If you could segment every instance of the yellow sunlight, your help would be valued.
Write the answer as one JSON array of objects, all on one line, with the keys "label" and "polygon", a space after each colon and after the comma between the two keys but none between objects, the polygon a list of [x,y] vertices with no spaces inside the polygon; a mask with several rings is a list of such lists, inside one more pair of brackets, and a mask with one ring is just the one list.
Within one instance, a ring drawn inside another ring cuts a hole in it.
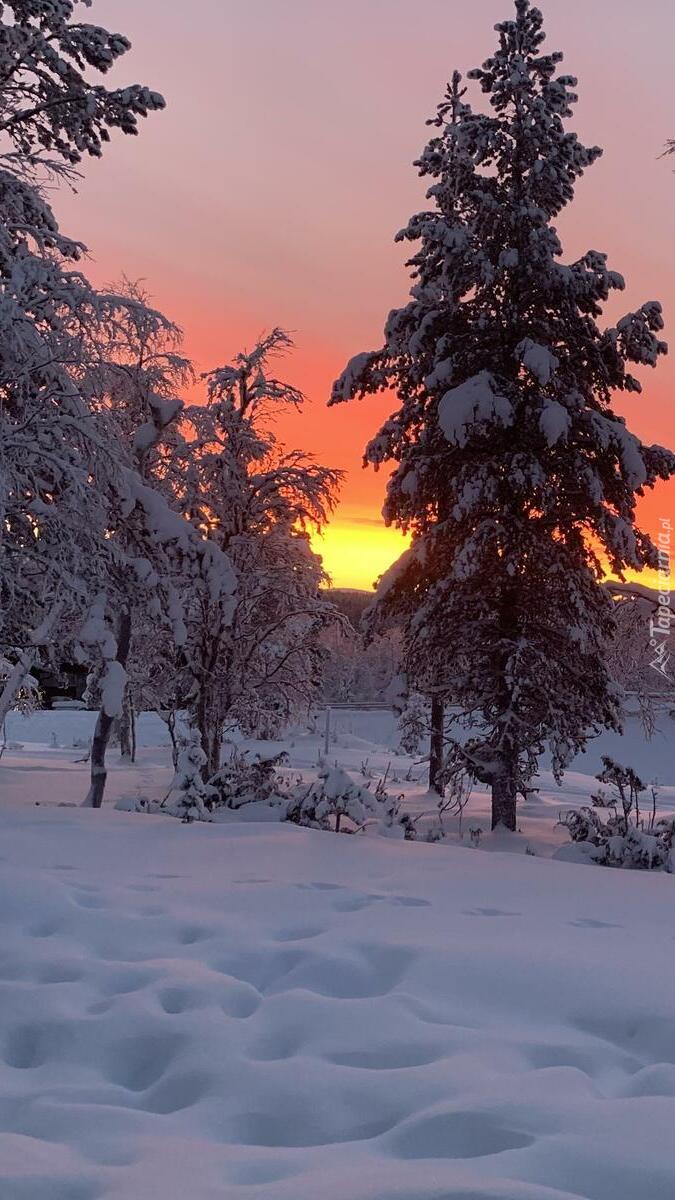
[{"label": "yellow sunlight", "polygon": [[320,555],[334,587],[371,590],[378,577],[402,554],[409,542],[397,530],[389,529],[379,522],[363,519],[337,519],[332,521],[321,536],[315,536],[312,540],[314,551]]}]

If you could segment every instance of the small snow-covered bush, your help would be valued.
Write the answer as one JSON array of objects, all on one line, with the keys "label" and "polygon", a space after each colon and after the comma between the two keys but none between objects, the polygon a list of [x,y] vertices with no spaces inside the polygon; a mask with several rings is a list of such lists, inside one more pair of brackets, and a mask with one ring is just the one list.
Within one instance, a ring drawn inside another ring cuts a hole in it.
[{"label": "small snow-covered bush", "polygon": [[177,733],[177,765],[170,789],[163,802],[151,801],[144,797],[125,797],[115,805],[119,810],[164,814],[181,818],[186,824],[195,820],[208,821],[221,809],[240,810],[249,805],[264,804],[272,810],[272,818],[316,829],[353,833],[372,826],[383,836],[412,840],[416,837],[415,822],[402,809],[403,795],[391,795],[386,788],[386,776],[378,781],[374,789],[360,784],[340,767],[323,767],[316,778],[304,782],[300,775],[284,774],[278,769],[288,756],[282,753],[267,759],[256,758],[249,760],[246,753],[234,752],[230,758],[206,784],[201,772],[206,761],[198,730],[182,726]]},{"label": "small snow-covered bush", "polygon": [[187,823],[197,820],[210,820],[213,806],[215,792],[211,785],[205,783],[202,777],[202,769],[206,762],[206,756],[202,748],[199,730],[189,727],[183,727],[178,731],[177,742],[177,759],[174,777],[168,794],[159,807],[161,811],[180,818]]},{"label": "small snow-covered bush", "polygon": [[401,797],[390,797],[385,788],[384,782],[380,781],[374,791],[357,783],[342,767],[323,767],[316,780],[307,785],[297,785],[287,803],[284,819],[299,825],[338,832],[354,832],[371,823],[378,823],[381,831],[391,836],[410,837],[409,826],[414,837],[414,827],[407,816],[402,816],[400,812]]},{"label": "small snow-covered bush", "polygon": [[176,763],[174,776],[167,796],[160,802],[150,800],[146,797],[123,797],[115,806],[118,810],[165,814],[181,818],[187,823],[195,820],[210,821],[217,810],[225,808],[237,810],[249,804],[261,802],[279,809],[279,820],[284,819],[285,807],[295,781],[280,774],[278,767],[287,757],[284,752],[268,759],[257,758],[249,760],[246,754],[234,751],[231,757],[208,782],[204,782],[202,772],[206,759],[198,730],[180,725],[176,727],[175,744]]},{"label": "small snow-covered bush", "polygon": [[148,813],[153,811],[157,811],[158,806],[153,804],[146,796],[139,794],[129,796],[123,796],[117,799],[114,806],[116,811],[136,813]]},{"label": "small snow-covered bush", "polygon": [[384,836],[412,841],[417,839],[417,831],[415,822],[409,813],[402,812],[403,794],[393,795],[386,792],[386,776],[377,783],[374,795],[378,805],[379,819],[378,831]]},{"label": "small snow-covered bush", "polygon": [[280,773],[279,767],[287,761],[288,755],[283,752],[269,758],[249,758],[246,753],[234,750],[229,759],[209,781],[209,785],[213,792],[213,802],[215,806],[238,809],[247,804],[258,802],[266,802],[271,805],[282,804],[288,793],[292,782]]},{"label": "small snow-covered bush", "polygon": [[220,808],[238,810],[246,805],[261,802],[279,808],[279,819],[283,819],[283,813],[293,783],[279,772],[279,765],[287,759],[285,752],[266,759],[258,757],[249,759],[246,753],[234,751],[228,761],[205,784],[202,773],[206,760],[197,729],[183,729],[178,732],[177,765],[169,794],[159,807],[162,812],[180,817],[186,821],[211,819],[214,812]]},{"label": "small snow-covered bush", "polygon": [[607,756],[603,756],[603,769],[595,778],[612,788],[608,795],[602,787],[591,798],[592,805],[569,811],[561,816],[559,823],[567,828],[572,841],[581,846],[591,861],[605,866],[635,869],[673,871],[673,844],[675,840],[675,818],[658,818],[656,811],[656,787],[651,787],[651,805],[646,818],[641,811],[640,800],[648,788],[631,768],[622,766]]},{"label": "small snow-covered bush", "polygon": [[430,842],[438,842],[443,840],[449,835],[444,821],[450,817],[458,817],[458,833],[461,840],[463,836],[462,827],[464,812],[470,800],[473,788],[473,780],[465,768],[458,749],[451,745],[445,756],[444,763],[438,778],[443,790],[437,802],[437,818],[427,831],[426,840]]},{"label": "small snow-covered bush", "polygon": [[429,705],[425,698],[418,692],[413,692],[408,697],[398,720],[398,728],[401,749],[406,755],[417,756],[429,735],[430,723]]}]

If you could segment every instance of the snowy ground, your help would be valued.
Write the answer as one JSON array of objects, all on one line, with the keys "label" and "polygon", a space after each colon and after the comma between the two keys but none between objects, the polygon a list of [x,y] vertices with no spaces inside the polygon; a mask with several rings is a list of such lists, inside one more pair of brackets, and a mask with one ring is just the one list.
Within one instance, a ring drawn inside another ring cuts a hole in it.
[{"label": "snowy ground", "polygon": [[[72,742],[86,741],[91,717],[85,713],[44,713],[13,724],[0,772],[3,824],[0,871],[0,1195],[3,1200],[478,1200],[669,1200],[675,1195],[675,994],[673,877],[603,870],[545,859],[561,838],[551,827],[562,804],[587,798],[602,749],[673,784],[672,729],[646,745],[632,729],[621,748],[605,743],[576,765],[562,794],[544,776],[542,795],[521,818],[520,857],[485,838],[492,855],[453,845],[404,844],[381,838],[345,837],[245,821],[208,826],[121,812],[57,807],[83,798],[87,773]],[[343,765],[407,774],[411,763],[392,756],[393,731],[387,713],[339,714],[332,752]],[[113,767],[109,796],[162,793],[171,778],[161,725],[143,721],[138,767]],[[293,765],[308,769],[316,760],[320,737],[297,732],[287,743]],[[424,806],[422,786],[403,781],[411,806]],[[675,788],[663,786],[663,809],[675,807]],[[484,819],[484,798],[476,797],[472,821]]]}]

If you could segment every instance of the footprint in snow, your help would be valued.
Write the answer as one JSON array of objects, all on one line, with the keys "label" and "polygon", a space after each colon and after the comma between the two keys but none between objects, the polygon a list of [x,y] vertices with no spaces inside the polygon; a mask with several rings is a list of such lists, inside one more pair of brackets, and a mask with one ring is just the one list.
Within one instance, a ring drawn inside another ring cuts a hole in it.
[{"label": "footprint in snow", "polygon": [[177,940],[181,945],[190,946],[208,939],[212,936],[212,931],[205,927],[198,925],[184,927],[177,932]]},{"label": "footprint in snow", "polygon": [[579,928],[601,929],[624,928],[621,924],[608,922],[592,918],[585,918],[581,917],[567,923],[570,925]]},{"label": "footprint in snow", "polygon": [[204,1001],[200,989],[183,986],[163,987],[158,996],[160,1005],[165,1013],[172,1015],[179,1015],[189,1010],[200,1006]]},{"label": "footprint in snow", "polygon": [[273,1183],[281,1181],[299,1173],[299,1168],[291,1164],[285,1163],[277,1163],[273,1161],[261,1161],[257,1159],[237,1164],[230,1168],[228,1175],[231,1182],[237,1184],[248,1185]]},{"label": "footprint in snow", "polygon": [[527,1148],[535,1140],[527,1134],[502,1123],[499,1117],[485,1112],[450,1112],[414,1117],[395,1130],[391,1136],[391,1145],[402,1159],[460,1159],[481,1158],[500,1154],[506,1151]]},{"label": "footprint in snow", "polygon": [[[380,893],[353,893],[339,899],[332,905],[334,911],[343,912],[357,912],[376,903],[391,905],[398,907],[430,907],[430,902],[419,898],[396,895],[392,896]],[[323,890],[337,890],[334,885],[323,885]],[[343,892],[347,892],[346,888],[339,888]]]},{"label": "footprint in snow", "polygon": [[489,907],[478,907],[474,909],[462,910],[463,915],[478,917],[515,917],[523,915],[518,911],[503,910]]},{"label": "footprint in snow", "polygon": [[83,976],[82,968],[76,963],[55,961],[42,964],[37,974],[37,982],[45,984],[73,983],[79,981]]},{"label": "footprint in snow", "polygon": [[383,898],[377,895],[359,895],[357,894],[337,901],[332,907],[336,912],[357,912],[376,903]]},{"label": "footprint in snow", "polygon": [[79,907],[85,909],[105,909],[107,906],[106,902],[91,891],[87,890],[73,897],[73,902]]},{"label": "footprint in snow", "polygon": [[63,922],[58,919],[49,919],[46,921],[40,922],[30,928],[28,932],[32,937],[42,939],[51,937],[59,933],[63,926]]},{"label": "footprint in snow", "polygon": [[327,931],[321,926],[308,926],[310,925],[291,928],[285,928],[278,931],[274,936],[274,940],[278,942],[288,942],[308,940],[318,936]]},{"label": "footprint in snow", "polygon": [[296,885],[299,889],[304,890],[329,891],[342,891],[347,890],[341,885],[322,882],[310,882],[306,883],[301,883]]}]

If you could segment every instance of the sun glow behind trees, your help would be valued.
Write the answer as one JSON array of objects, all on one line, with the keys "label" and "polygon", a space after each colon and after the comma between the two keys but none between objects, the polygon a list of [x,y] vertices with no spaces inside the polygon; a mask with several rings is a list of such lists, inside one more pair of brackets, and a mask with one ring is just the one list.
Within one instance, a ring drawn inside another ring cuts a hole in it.
[{"label": "sun glow behind trees", "polygon": [[[322,558],[324,567],[331,580],[332,586],[367,590],[371,590],[376,581],[406,549],[409,542],[399,531],[384,526],[380,521],[366,517],[343,516],[339,514],[330,523],[322,534],[312,536],[312,547]],[[627,582],[637,582],[656,591],[659,586],[658,572],[646,568],[643,572],[626,571]],[[671,574],[671,589],[675,584],[675,574]],[[614,578],[608,570],[607,579]]]},{"label": "sun glow behind trees", "polygon": [[397,530],[385,527],[381,521],[364,517],[338,517],[330,522],[323,534],[312,537],[313,550],[322,557],[324,567],[334,586],[370,590],[378,579],[406,548],[408,541]]},{"label": "sun glow behind trees", "polygon": [[[355,346],[377,345],[383,310],[405,297],[402,254],[390,241],[407,213],[419,209],[423,192],[410,165],[419,150],[420,134],[451,61],[479,62],[485,50],[485,33],[507,10],[503,0],[487,0],[461,9],[445,0],[379,5],[346,0],[338,7],[293,0],[287,4],[205,5],[197,22],[188,7],[151,0],[96,0],[96,18],[129,34],[137,73],[167,93],[168,109],[143,130],[142,150],[135,139],[117,139],[71,197],[66,191],[58,199],[64,229],[75,228],[95,253],[87,271],[101,287],[122,273],[145,280],[156,304],[186,330],[185,353],[203,370],[248,346],[277,323],[292,331],[297,347],[288,375],[308,397],[300,434],[290,418],[278,428],[280,438],[348,471],[334,525],[323,542],[336,584],[369,586],[368,555],[381,562],[387,537],[397,554],[396,537],[352,520],[356,516],[378,522],[387,477],[360,470],[361,450],[386,414],[373,401],[332,416],[324,408],[331,381]],[[565,46],[569,68],[584,81],[578,112],[580,133],[606,148],[602,161],[582,180],[574,207],[559,221],[570,258],[597,244],[622,266],[628,284],[614,315],[649,297],[663,300],[668,340],[675,312],[675,240],[671,236],[675,160],[659,160],[660,149],[673,131],[671,49],[675,32],[675,4],[654,0],[648,21],[624,0],[548,0],[545,9],[552,44]],[[644,441],[675,442],[675,354],[648,381],[644,399],[617,406]],[[640,523],[654,534],[660,517],[672,514],[675,484],[663,484],[637,507]],[[232,56],[222,72],[222,45],[256,46],[256,71],[244,55]],[[214,106],[223,116],[216,139],[204,115]],[[366,257],[369,267],[354,286],[353,262]],[[616,89],[613,65],[620,60],[626,86]],[[175,147],[190,145],[190,173]],[[125,204],[116,201],[123,179]],[[209,183],[195,188],[192,175]],[[352,558],[364,563],[355,574]]]}]

